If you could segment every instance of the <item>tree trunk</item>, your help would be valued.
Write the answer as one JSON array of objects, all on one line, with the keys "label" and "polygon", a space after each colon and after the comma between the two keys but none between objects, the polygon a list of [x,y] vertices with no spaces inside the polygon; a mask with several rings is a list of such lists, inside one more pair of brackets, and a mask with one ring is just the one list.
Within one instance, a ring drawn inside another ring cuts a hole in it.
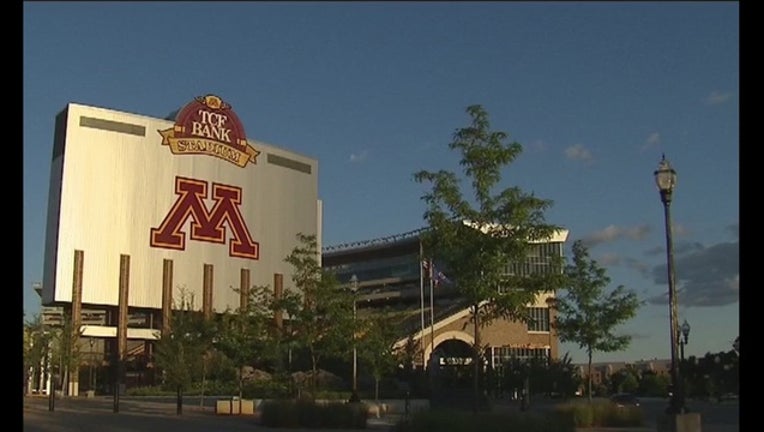
[{"label": "tree trunk", "polygon": [[182,415],[182,388],[179,384],[177,387],[176,400],[176,414],[178,415]]},{"label": "tree trunk", "polygon": [[206,386],[206,362],[203,358],[202,365],[203,366],[202,373],[202,377],[200,401],[200,407],[203,408],[204,406],[205,384]]},{"label": "tree trunk", "polygon": [[375,377],[375,399],[378,403],[379,399],[379,381],[380,381],[378,377]]},{"label": "tree trunk", "polygon": [[479,316],[478,303],[473,304],[474,332],[474,348],[473,357],[474,369],[473,392],[473,414],[477,414],[480,394],[479,388],[480,362],[480,352],[479,352],[481,344],[480,340],[479,323]]},{"label": "tree trunk", "polygon": [[239,400],[241,400],[243,396],[243,373],[244,367],[240,365],[239,371],[238,384],[239,396]]},{"label": "tree trunk", "polygon": [[587,377],[588,385],[588,400],[590,404],[592,401],[592,355],[591,351],[588,351],[588,379]]},{"label": "tree trunk", "polygon": [[317,385],[316,381],[317,375],[317,360],[315,356],[316,355],[311,355],[312,365],[311,384],[310,382],[311,390],[311,399],[315,399]]}]

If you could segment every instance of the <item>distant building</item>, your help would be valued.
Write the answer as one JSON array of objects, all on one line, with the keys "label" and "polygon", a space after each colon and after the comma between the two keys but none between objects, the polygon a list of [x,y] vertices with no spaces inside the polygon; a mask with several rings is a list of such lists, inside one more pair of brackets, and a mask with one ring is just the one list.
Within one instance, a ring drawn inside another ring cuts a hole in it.
[{"label": "distant building", "polygon": [[[414,362],[417,368],[426,365],[433,352],[438,350],[441,364],[465,364],[471,362],[471,354],[474,341],[469,306],[459,294],[458,288],[448,277],[448,270],[435,261],[435,276],[431,285],[428,277],[429,271],[421,265],[426,259],[421,238],[422,229],[382,238],[327,247],[323,249],[322,264],[325,269],[333,271],[341,283],[348,285],[357,280],[359,313],[370,313],[383,307],[398,311],[405,315],[401,337],[396,346],[400,348],[411,338],[420,350],[422,356]],[[536,297],[535,302],[527,305],[534,320],[527,324],[500,319],[481,329],[481,342],[487,346],[486,356],[492,367],[498,368],[511,359],[558,358],[559,340],[550,323],[555,317],[546,300],[554,297],[555,291],[551,290]],[[507,273],[522,274],[548,271],[552,256],[562,256],[568,232],[563,229],[547,241],[533,244],[531,253],[525,263],[507,263]]]},{"label": "distant building", "polygon": [[[660,375],[670,375],[671,361],[663,359],[653,359],[651,360],[641,360],[630,362],[602,362],[592,363],[592,381],[593,385],[599,385],[606,381],[610,376],[626,368],[632,368],[640,373],[647,372],[651,372]],[[585,378],[588,373],[588,364],[575,364],[580,376]]]}]

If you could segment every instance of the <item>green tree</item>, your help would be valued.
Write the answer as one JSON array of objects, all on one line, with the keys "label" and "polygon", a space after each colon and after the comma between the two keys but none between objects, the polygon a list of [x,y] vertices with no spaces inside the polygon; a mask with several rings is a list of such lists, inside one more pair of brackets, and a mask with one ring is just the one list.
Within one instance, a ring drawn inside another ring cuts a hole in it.
[{"label": "green tree", "polygon": [[382,378],[395,369],[398,360],[394,350],[394,344],[398,338],[397,324],[400,320],[400,315],[382,310],[363,320],[362,335],[358,340],[358,355],[362,362],[368,365],[375,380],[375,400],[379,400],[379,384]]},{"label": "green tree", "polygon": [[294,268],[292,276],[294,289],[285,288],[281,299],[278,304],[278,308],[285,311],[289,319],[289,333],[287,337],[297,346],[307,349],[311,362],[311,396],[315,396],[318,367],[324,357],[349,353],[352,348],[353,327],[352,294],[347,290],[341,288],[334,275],[322,268],[319,261],[320,253],[315,236],[298,233],[297,238],[299,243],[284,260]]},{"label": "green tree", "polygon": [[639,384],[639,373],[633,366],[629,365],[617,371],[611,375],[610,389],[611,393],[634,393],[638,390]]},{"label": "green tree", "polygon": [[23,329],[23,366],[24,364],[25,393],[28,386],[29,379],[39,372],[44,359],[48,356],[50,345],[51,334],[45,328],[39,315],[35,315],[34,317],[24,322]]},{"label": "green tree", "polygon": [[214,364],[214,360],[216,353],[214,342],[219,331],[216,320],[212,319],[202,319],[196,320],[196,330],[198,337],[199,349],[202,353],[201,362],[201,384],[200,407],[204,407],[204,402],[207,380],[211,365]]},{"label": "green tree", "polygon": [[508,264],[524,262],[532,242],[549,239],[560,228],[545,221],[544,213],[552,203],[525,192],[518,187],[508,187],[494,193],[500,182],[503,170],[519,156],[523,148],[518,142],[507,142],[508,133],[491,130],[487,112],[479,105],[472,105],[465,110],[471,118],[471,125],[456,130],[448,147],[461,155],[460,165],[471,186],[471,195],[465,196],[462,192],[459,179],[455,173],[445,170],[416,172],[413,177],[418,183],[431,183],[431,190],[421,197],[427,206],[423,216],[430,228],[423,234],[426,251],[444,264],[461,293],[470,306],[475,341],[473,346],[474,382],[473,411],[477,411],[479,394],[481,344],[480,329],[497,318],[527,321],[527,305],[535,300],[537,293],[555,289],[554,270],[544,274],[512,274],[507,272]]},{"label": "green tree", "polygon": [[82,353],[80,349],[79,341],[81,336],[81,330],[74,331],[72,316],[70,312],[64,312],[62,325],[58,327],[52,327],[48,329],[49,335],[51,342],[50,349],[51,359],[54,375],[59,377],[59,381],[56,385],[61,388],[64,394],[68,394],[68,385],[70,381],[70,374],[74,372],[80,364],[82,360]]},{"label": "green tree", "polygon": [[155,352],[155,360],[158,367],[162,372],[164,384],[176,391],[176,412],[178,416],[182,414],[183,392],[190,387],[194,379],[200,374],[205,346],[200,328],[204,319],[202,313],[194,308],[193,296],[188,295],[182,290],[180,300],[173,309],[170,328],[169,332],[157,341]]},{"label": "green tree", "polygon": [[557,393],[564,398],[573,397],[581,382],[581,378],[578,373],[578,369],[573,364],[569,353],[565,353],[562,358],[556,359],[550,359],[549,364],[549,372],[552,382],[551,393]]},{"label": "green tree", "polygon": [[[267,357],[271,343],[272,325],[273,295],[267,286],[252,286],[248,292],[248,299],[244,307],[240,307],[233,311],[228,310],[222,315],[219,326],[219,333],[214,346],[235,364],[238,372],[238,383],[239,397],[243,398],[243,384],[245,367],[254,365],[258,362],[263,362]],[[239,292],[238,288],[233,290]]]},{"label": "green tree", "polygon": [[420,385],[421,379],[421,373],[413,369],[415,361],[422,358],[422,351],[421,344],[415,339],[413,334],[409,332],[409,335],[401,346],[396,349],[394,353],[399,365],[399,376],[406,383],[407,391],[414,394],[418,395],[424,392]]},{"label": "green tree", "polygon": [[653,371],[643,371],[639,381],[639,394],[650,397],[664,397],[667,395],[669,386],[669,377],[664,374],[658,374]]},{"label": "green tree", "polygon": [[611,282],[604,268],[600,267],[595,260],[590,258],[587,249],[580,240],[575,242],[572,247],[573,253],[572,263],[565,267],[565,287],[563,295],[557,297],[553,304],[558,311],[557,319],[553,324],[562,342],[573,342],[586,351],[588,358],[587,376],[589,400],[591,403],[592,393],[592,358],[594,352],[612,352],[624,349],[631,342],[630,335],[616,335],[614,331],[616,327],[635,316],[640,304],[635,293],[620,286],[609,292],[605,290]]}]

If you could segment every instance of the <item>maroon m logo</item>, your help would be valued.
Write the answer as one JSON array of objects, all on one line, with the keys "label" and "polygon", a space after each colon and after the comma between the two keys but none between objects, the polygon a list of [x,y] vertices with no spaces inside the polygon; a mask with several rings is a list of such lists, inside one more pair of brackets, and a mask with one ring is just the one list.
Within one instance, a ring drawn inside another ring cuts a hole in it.
[{"label": "maroon m logo", "polygon": [[195,240],[224,244],[226,240],[226,231],[223,225],[226,221],[234,236],[229,243],[229,254],[235,257],[259,259],[259,244],[253,241],[239,209],[241,202],[242,188],[214,183],[212,183],[212,197],[215,203],[212,209],[208,210],[203,200],[208,197],[208,182],[177,176],[175,184],[175,192],[178,198],[159,227],[151,229],[150,246],[156,247],[181,250],[185,249],[186,234],[181,229],[190,216],[192,219],[190,239]]}]

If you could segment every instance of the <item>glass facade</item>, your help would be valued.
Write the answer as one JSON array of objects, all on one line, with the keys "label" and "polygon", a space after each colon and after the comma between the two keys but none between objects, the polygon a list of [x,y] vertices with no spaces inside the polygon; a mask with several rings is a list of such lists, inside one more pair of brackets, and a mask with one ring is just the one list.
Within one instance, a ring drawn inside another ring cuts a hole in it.
[{"label": "glass facade", "polygon": [[416,253],[384,258],[378,258],[326,267],[326,269],[334,272],[337,278],[340,283],[347,283],[354,273],[359,281],[371,281],[389,279],[409,280],[414,279],[418,280],[420,276],[419,261],[419,255]]}]

